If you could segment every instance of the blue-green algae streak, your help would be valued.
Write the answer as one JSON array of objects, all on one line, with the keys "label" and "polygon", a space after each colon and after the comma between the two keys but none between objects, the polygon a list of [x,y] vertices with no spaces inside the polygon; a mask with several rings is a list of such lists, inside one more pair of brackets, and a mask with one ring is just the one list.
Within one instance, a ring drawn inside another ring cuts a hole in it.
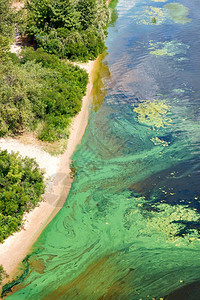
[{"label": "blue-green algae streak", "polygon": [[108,54],[104,59],[104,70],[98,91],[104,97],[103,102],[99,101],[91,110],[89,124],[81,144],[73,155],[74,165],[76,170],[75,179],[65,205],[47,227],[35,244],[30,255],[25,261],[26,271],[6,299],[13,300],[75,299],[79,300],[116,299],[126,300],[153,299],[200,299],[200,293],[196,298],[192,297],[192,292],[181,298],[169,294],[200,280],[200,223],[199,219],[200,205],[200,90],[199,86],[200,70],[199,50],[200,46],[200,10],[199,1],[183,0],[177,2],[161,0],[119,0],[113,19],[118,18],[110,27],[106,43]]}]

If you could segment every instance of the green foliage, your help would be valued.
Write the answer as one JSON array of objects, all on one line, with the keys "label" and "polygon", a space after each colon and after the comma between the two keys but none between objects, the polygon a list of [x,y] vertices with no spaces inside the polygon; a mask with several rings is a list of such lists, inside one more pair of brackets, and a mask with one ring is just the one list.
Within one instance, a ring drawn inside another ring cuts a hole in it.
[{"label": "green foliage", "polygon": [[10,45],[11,42],[14,36],[14,25],[15,17],[13,12],[10,7],[11,3],[11,1],[9,0],[0,0],[0,62],[6,61],[5,60],[9,57],[8,53]]},{"label": "green foliage", "polygon": [[77,9],[80,13],[80,21],[82,29],[85,30],[92,25],[93,25],[98,28],[99,24],[98,25],[98,20],[96,19],[98,16],[99,15],[98,10],[100,2],[98,3],[97,1],[91,0],[79,0],[77,4]]},{"label": "green foliage", "polygon": [[72,117],[76,115],[80,110],[83,97],[85,93],[88,80],[88,76],[86,72],[75,66],[60,61],[56,56],[46,53],[41,48],[36,51],[30,48],[26,48],[22,53],[22,61],[14,64],[10,61],[0,66],[0,136],[4,136],[8,133],[19,134],[28,129],[36,128],[39,121],[43,125],[38,137],[42,140],[52,142],[68,135],[68,131],[66,129],[70,122]]},{"label": "green foliage", "polygon": [[119,0],[112,0],[109,4],[109,9],[111,14],[110,19],[109,26],[112,26],[116,21],[118,17],[118,13],[116,8],[118,1]]},{"label": "green foliage", "polygon": [[20,229],[22,222],[24,212],[28,212],[36,206],[38,202],[42,200],[41,196],[44,191],[44,184],[43,173],[39,169],[37,163],[32,159],[27,158],[22,158],[17,154],[8,154],[7,151],[1,151],[0,154],[0,242],[1,242],[10,235]]},{"label": "green foliage", "polygon": [[0,285],[2,283],[3,279],[7,277],[8,276],[4,270],[1,264],[0,267]]},{"label": "green foliage", "polygon": [[9,38],[4,36],[0,34],[0,61],[2,62],[8,59],[9,43]]},{"label": "green foliage", "polygon": [[13,35],[14,31],[14,24],[15,16],[11,8],[11,0],[0,0],[0,34],[4,36],[8,36],[10,37]]},{"label": "green foliage", "polygon": [[55,54],[62,58],[66,57],[72,60],[80,60],[85,61],[96,58],[104,49],[104,41],[106,34],[106,28],[108,23],[109,15],[104,0],[80,0],[76,1],[70,0],[31,0],[26,3],[27,15],[27,30],[29,37],[33,39],[35,38],[39,47],[41,47],[51,54]]}]

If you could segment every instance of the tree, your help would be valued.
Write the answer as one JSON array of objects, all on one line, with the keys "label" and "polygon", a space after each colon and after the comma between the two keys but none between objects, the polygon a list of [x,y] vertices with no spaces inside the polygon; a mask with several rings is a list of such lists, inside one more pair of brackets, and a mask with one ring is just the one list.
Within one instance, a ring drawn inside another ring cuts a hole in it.
[{"label": "tree", "polygon": [[14,31],[14,14],[11,8],[11,0],[0,0],[0,34],[4,36],[8,36],[10,37],[13,35]]},{"label": "tree", "polygon": [[68,135],[68,127],[72,117],[81,110],[81,102],[86,90],[88,79],[87,73],[83,70],[70,64],[62,63],[56,56],[45,53],[41,48],[36,51],[32,49],[27,49],[22,52],[23,59],[16,64],[11,61],[1,65],[0,70],[0,137],[10,133],[15,135],[20,134],[27,130],[35,130],[40,122],[40,128],[38,135],[40,139],[52,142]]},{"label": "tree", "polygon": [[[102,52],[105,37],[107,33],[106,29],[109,19],[109,15],[104,0],[76,0],[78,1],[70,0],[30,0],[27,5],[27,31],[29,36],[37,41],[37,45],[50,53],[58,55],[61,58],[67,57],[74,60],[79,60],[86,61],[89,59],[97,57],[100,52]],[[92,38],[87,39],[85,34],[86,30],[93,31],[94,33],[93,37],[95,41],[94,44]],[[88,47],[90,41],[93,46]]]},{"label": "tree", "polygon": [[39,170],[37,163],[33,159],[25,158],[20,157],[18,154],[8,154],[7,151],[1,151],[0,154],[0,242],[1,242],[10,235],[20,229],[23,219],[23,214],[36,206],[38,202],[42,201],[42,195],[44,192],[44,181],[43,172]]}]

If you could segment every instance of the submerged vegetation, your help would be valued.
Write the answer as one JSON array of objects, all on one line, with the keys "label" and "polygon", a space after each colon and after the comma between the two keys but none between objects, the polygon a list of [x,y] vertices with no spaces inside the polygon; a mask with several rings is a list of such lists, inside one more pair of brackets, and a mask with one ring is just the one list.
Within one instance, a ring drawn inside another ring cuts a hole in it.
[{"label": "submerged vegetation", "polygon": [[171,19],[176,23],[184,24],[188,22],[191,22],[191,19],[187,17],[189,13],[189,9],[187,7],[180,3],[176,3],[177,2],[173,3],[169,3],[164,6],[167,11],[168,11],[170,19]]},{"label": "submerged vegetation", "polygon": [[137,113],[138,121],[154,128],[159,128],[168,125],[171,120],[168,118],[167,114],[169,110],[169,106],[163,101],[154,100],[152,101],[146,100],[133,109],[133,111]]},{"label": "submerged vegetation", "polygon": [[162,24],[165,20],[165,12],[163,8],[151,6],[146,6],[143,11],[138,14],[134,14],[136,15],[131,18],[134,18],[138,24],[151,25],[158,25]]},{"label": "submerged vegetation", "polygon": [[189,46],[183,43],[179,42],[175,40],[173,40],[169,42],[154,42],[150,41],[149,45],[150,53],[151,54],[158,56],[172,56],[170,57],[177,55],[186,54],[188,49],[189,49]]},{"label": "submerged vegetation", "polygon": [[[179,3],[173,2],[175,3],[168,3],[163,6],[159,7],[155,6],[146,6],[142,8],[144,9],[131,18],[134,18],[138,24],[151,25],[153,24],[160,25],[171,20],[176,23],[183,24],[190,22],[192,21],[189,17],[188,19],[189,10],[186,6],[180,3]],[[159,2],[166,2],[166,0],[152,0],[150,1]]]}]

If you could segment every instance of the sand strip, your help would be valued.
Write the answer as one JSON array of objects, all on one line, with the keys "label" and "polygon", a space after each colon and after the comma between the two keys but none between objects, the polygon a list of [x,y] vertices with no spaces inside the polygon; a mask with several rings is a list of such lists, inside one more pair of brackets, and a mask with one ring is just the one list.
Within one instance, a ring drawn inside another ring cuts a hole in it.
[{"label": "sand strip", "polygon": [[[47,174],[46,177],[50,176],[51,180],[51,183],[46,190],[44,197],[45,201],[25,216],[25,223],[22,230],[7,238],[3,244],[0,244],[0,263],[9,275],[8,279],[4,280],[4,283],[11,280],[17,272],[17,267],[27,254],[33,244],[46,226],[60,209],[64,203],[70,190],[71,186],[73,180],[70,175],[70,169],[71,157],[78,144],[80,143],[88,122],[89,110],[89,106],[91,102],[92,80],[92,70],[96,61],[90,61],[89,63],[80,65],[88,71],[89,75],[89,82],[87,88],[86,96],[84,96],[81,110],[74,119],[71,128],[71,130],[67,148],[64,154],[57,157],[51,157],[48,153],[44,154],[42,149],[38,149],[38,146],[33,146],[20,144],[20,142],[16,140],[13,145],[13,139],[6,140],[2,139],[0,141],[0,148],[17,151],[24,156],[28,156],[35,157],[40,166],[45,170]],[[54,170],[56,171],[54,175]]]}]

